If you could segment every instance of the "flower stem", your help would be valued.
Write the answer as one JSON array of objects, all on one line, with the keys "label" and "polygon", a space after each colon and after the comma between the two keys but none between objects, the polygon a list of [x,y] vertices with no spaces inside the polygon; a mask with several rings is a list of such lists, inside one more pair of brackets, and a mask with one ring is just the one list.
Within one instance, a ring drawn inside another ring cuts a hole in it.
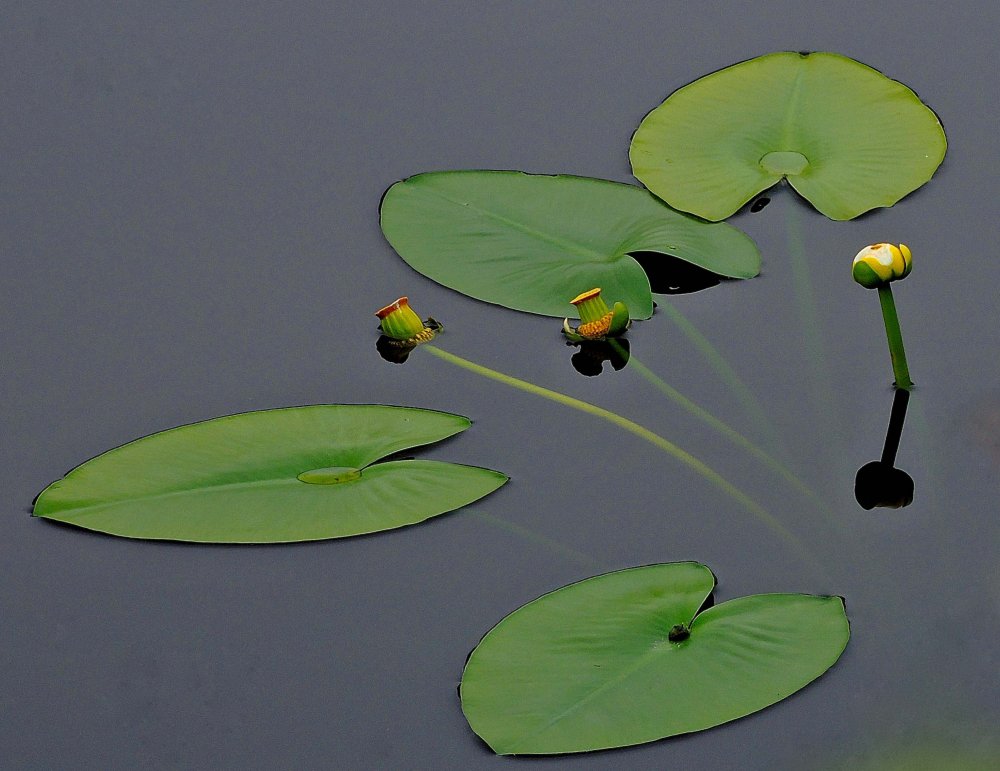
[{"label": "flower stem", "polygon": [[[628,353],[629,366],[660,392],[683,409],[741,448],[783,479],[792,487],[809,499],[817,506],[832,526],[839,529],[839,525],[820,496],[778,460],[752,442],[743,435],[682,394],[654,373],[633,355]],[[625,351],[616,340],[609,340],[611,347],[623,355]]]},{"label": "flower stem", "polygon": [[891,287],[888,282],[877,289],[887,335],[888,343],[895,380],[896,387],[909,391],[913,386],[908,370],[901,332]]},{"label": "flower stem", "polygon": [[660,297],[658,301],[658,309],[668,316],[702,355],[716,373],[730,388],[754,423],[759,434],[764,436],[772,452],[782,447],[778,435],[760,403],[738,375],[735,370],[712,343],[685,317],[674,304]]},{"label": "flower stem", "polygon": [[483,511],[472,510],[471,514],[481,520],[501,529],[559,553],[573,562],[591,567],[600,566],[599,562],[589,555],[579,551],[530,529],[508,521],[502,518]]},{"label": "flower stem", "polygon": [[786,543],[811,567],[816,568],[817,564],[814,557],[799,539],[769,512],[713,469],[703,462],[665,438],[622,416],[590,403],[519,379],[478,364],[450,353],[432,344],[423,344],[420,348],[445,361],[480,375],[608,421],[658,447],[693,470],[741,504]]}]

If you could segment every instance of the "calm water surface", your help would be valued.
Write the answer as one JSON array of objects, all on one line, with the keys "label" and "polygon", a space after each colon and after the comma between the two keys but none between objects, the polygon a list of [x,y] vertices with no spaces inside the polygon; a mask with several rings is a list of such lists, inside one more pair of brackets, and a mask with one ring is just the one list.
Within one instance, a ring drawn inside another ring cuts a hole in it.
[{"label": "calm water surface", "polygon": [[[113,10],[100,4],[15,4],[3,13],[0,139],[4,436],[2,544],[7,569],[0,590],[0,753],[11,767],[191,767],[488,768],[516,762],[495,757],[467,730],[455,691],[467,652],[500,617],[539,594],[596,573],[653,562],[697,559],[715,570],[718,601],[760,592],[829,593],[846,597],[853,638],[840,662],[820,680],[779,705],[712,731],[615,752],[540,761],[575,768],[800,768],[881,767],[914,746],[982,756],[996,748],[999,582],[996,567],[1000,406],[994,222],[998,189],[996,76],[980,67],[996,51],[994,6],[960,3],[944,21],[900,7],[877,12],[835,2],[804,14],[801,4],[775,2],[735,19],[710,6],[691,15],[669,5],[405,6],[344,10],[316,6]],[[634,359],[780,458],[824,500],[824,511],[663,397],[632,365],[585,378],[574,369],[557,322],[466,299],[416,274],[394,255],[379,233],[376,206],[385,187],[416,172],[452,168],[513,168],[630,180],[625,148],[639,119],[673,89],[732,62],[780,49],[834,50],[856,57],[911,85],[943,118],[951,147],[933,182],[895,207],[846,223],[832,223],[780,188],[761,211],[730,220],[754,238],[764,257],[761,277],[658,298],[659,311],[628,334]],[[111,447],[167,427],[245,410],[325,402],[406,404],[468,414],[472,429],[419,455],[491,467],[510,474],[510,485],[470,508],[397,532],[340,541],[278,547],[214,547],[127,541],[34,520],[27,515],[33,495],[66,470]],[[419,350],[401,367],[378,358],[373,311],[401,294],[446,325],[442,349],[613,410],[652,428],[708,463],[784,522],[811,556],[803,559],[733,500],[664,454],[606,423],[466,373]],[[915,481],[911,506],[865,510],[854,500],[855,471],[880,456],[892,403],[891,374],[877,300],[850,280],[850,259],[867,242],[906,241],[915,253],[915,271],[895,292],[915,382],[895,464]],[[675,321],[679,314],[710,342],[760,407],[757,417]]]}]

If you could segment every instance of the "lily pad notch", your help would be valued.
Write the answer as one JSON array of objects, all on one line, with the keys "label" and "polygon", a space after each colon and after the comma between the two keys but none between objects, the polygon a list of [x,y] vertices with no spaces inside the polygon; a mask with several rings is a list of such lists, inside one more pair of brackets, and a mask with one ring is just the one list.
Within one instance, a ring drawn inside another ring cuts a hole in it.
[{"label": "lily pad notch", "polygon": [[315,405],[235,414],[171,429],[130,442],[85,462],[45,488],[35,500],[32,515],[122,537],[214,543],[281,543],[346,537],[406,526],[460,508],[493,492],[509,479],[499,471],[445,462],[414,459],[382,460],[396,453],[440,441],[468,429],[472,422],[463,416],[417,408],[374,405]]},{"label": "lily pad notch", "polygon": [[629,153],[634,176],[669,205],[712,221],[726,219],[761,192],[784,179],[819,211],[833,220],[848,220],[874,208],[889,207],[930,180],[944,157],[948,144],[939,118],[910,88],[851,58],[835,53],[778,52],[751,59],[712,73],[677,90],[644,117],[632,138]]},{"label": "lily pad notch", "polygon": [[468,657],[460,689],[462,708],[471,727],[497,754],[560,754],[630,746],[709,728],[757,712],[800,690],[828,670],[839,659],[851,636],[842,597],[795,594],[768,594],[743,597],[705,608],[716,581],[708,567],[692,561],[631,568],[590,578],[546,594],[511,613],[490,630]]}]

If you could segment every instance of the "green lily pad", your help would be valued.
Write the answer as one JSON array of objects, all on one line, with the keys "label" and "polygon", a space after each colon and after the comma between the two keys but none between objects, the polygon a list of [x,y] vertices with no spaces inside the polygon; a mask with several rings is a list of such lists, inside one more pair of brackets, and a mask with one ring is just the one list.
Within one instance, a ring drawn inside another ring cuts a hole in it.
[{"label": "green lily pad", "polygon": [[759,272],[761,258],[751,238],[729,225],[710,224],[672,210],[642,188],[601,180],[562,175],[548,176],[506,171],[453,171],[420,174],[397,183],[386,192],[381,205],[381,226],[388,241],[408,264],[433,280],[469,296],[517,310],[557,317],[572,315],[571,298],[598,286],[609,303],[624,301],[633,318],[650,318],[654,306],[646,273],[628,253],[641,251],[668,254],[727,277],[750,278]]},{"label": "green lily pad", "polygon": [[819,211],[834,220],[848,220],[877,207],[889,207],[930,179],[945,156],[946,138],[938,117],[908,87],[855,60],[838,54],[781,52],[762,56],[710,74],[674,92],[644,118],[632,139],[630,157],[634,175],[653,192],[674,207],[714,221],[728,217],[759,193],[784,178]]},{"label": "green lily pad", "polygon": [[44,490],[35,501],[33,515],[124,537],[222,543],[268,543],[317,540],[369,533],[414,524],[476,501],[506,483],[506,475],[486,469],[429,460],[375,461],[402,450],[436,442],[465,430],[471,423],[466,417],[431,410],[373,405],[318,405],[238,414],[171,429],[123,445],[82,464]]},{"label": "green lily pad", "polygon": [[798,691],[835,663],[848,643],[849,629],[842,598],[793,594],[766,594],[731,600],[698,613],[715,586],[714,576],[706,566],[691,561],[638,567],[594,577],[544,595],[510,614],[488,633],[470,655],[461,682],[462,708],[472,728],[498,754],[547,754],[577,752],[633,745],[708,728],[756,712]]}]

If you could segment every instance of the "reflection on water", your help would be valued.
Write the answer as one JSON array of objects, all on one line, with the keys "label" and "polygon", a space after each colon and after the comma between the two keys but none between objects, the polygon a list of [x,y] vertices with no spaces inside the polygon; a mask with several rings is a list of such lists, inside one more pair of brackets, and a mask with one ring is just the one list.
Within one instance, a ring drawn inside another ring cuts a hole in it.
[{"label": "reflection on water", "polygon": [[408,358],[410,353],[415,346],[398,341],[383,334],[379,336],[376,342],[376,348],[381,358],[388,362],[396,364],[404,364]]},{"label": "reflection on water", "polygon": [[571,356],[571,362],[575,370],[585,376],[591,377],[602,374],[604,363],[608,362],[615,371],[620,371],[628,364],[630,354],[629,341],[623,338],[614,340],[584,341],[577,343],[567,342],[567,345],[579,349]]},{"label": "reflection on water", "polygon": [[405,363],[413,349],[418,345],[431,339],[435,335],[443,330],[443,326],[431,317],[424,322],[424,333],[420,336],[411,340],[398,340],[384,334],[380,335],[376,342],[376,349],[383,360],[399,365]]},{"label": "reflection on water", "polygon": [[721,281],[719,276],[705,269],[675,257],[655,252],[639,252],[630,253],[643,269],[649,279],[651,291],[655,294],[684,294],[696,292],[718,285]]},{"label": "reflection on water", "polygon": [[904,471],[894,467],[909,398],[909,390],[897,389],[894,394],[889,424],[880,460],[867,463],[858,470],[855,482],[855,496],[859,504],[867,510],[877,507],[900,508],[907,506],[913,501],[914,485],[912,478]]}]

